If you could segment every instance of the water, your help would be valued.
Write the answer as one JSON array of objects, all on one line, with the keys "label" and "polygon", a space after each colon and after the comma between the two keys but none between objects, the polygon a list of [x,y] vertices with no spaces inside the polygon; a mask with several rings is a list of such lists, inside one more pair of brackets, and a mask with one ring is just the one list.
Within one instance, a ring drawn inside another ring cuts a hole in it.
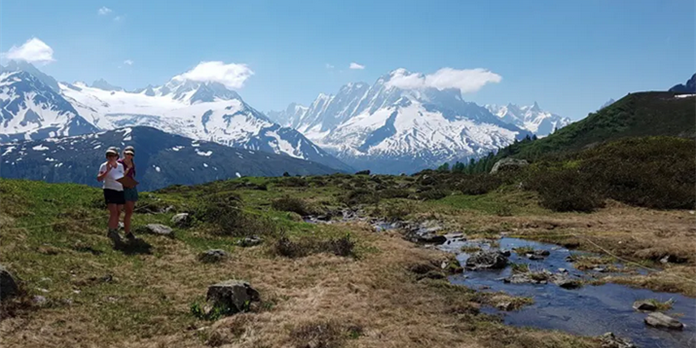
[{"label": "water", "polygon": [[[452,283],[465,285],[471,288],[486,291],[503,291],[512,295],[530,297],[534,298],[534,304],[513,312],[500,312],[491,308],[485,310],[490,313],[503,313],[505,324],[545,329],[560,330],[579,335],[597,336],[612,331],[616,336],[630,339],[639,347],[694,347],[696,343],[696,300],[679,294],[655,292],[611,283],[596,286],[586,285],[581,288],[572,290],[564,289],[554,284],[517,284],[505,283],[501,279],[512,275],[511,267],[500,270],[467,271],[463,274],[450,277]],[[585,272],[575,269],[573,263],[564,260],[572,253],[568,250],[554,245],[511,238],[503,238],[496,241],[500,243],[500,249],[505,250],[526,246],[550,251],[550,255],[543,260],[535,261],[530,260],[513,252],[509,259],[515,263],[527,263],[532,271],[548,270],[555,273],[561,268],[566,269],[571,277],[588,280],[599,275],[595,271]],[[656,299],[661,301],[674,300],[673,309],[664,313],[679,320],[686,325],[683,331],[670,331],[649,327],[643,322],[648,313],[636,312],[632,307],[635,300]],[[444,244],[439,248],[451,252],[458,252],[462,246],[478,246],[485,249],[490,246],[486,241],[470,242],[459,240]],[[470,254],[460,253],[457,257],[461,264],[465,263]]]}]

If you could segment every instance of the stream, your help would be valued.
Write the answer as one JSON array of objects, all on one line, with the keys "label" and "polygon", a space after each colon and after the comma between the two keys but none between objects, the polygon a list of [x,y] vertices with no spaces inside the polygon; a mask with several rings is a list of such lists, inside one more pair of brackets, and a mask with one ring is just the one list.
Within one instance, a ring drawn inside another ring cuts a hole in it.
[{"label": "stream", "polygon": [[[532,297],[535,303],[513,311],[502,311],[492,307],[481,308],[484,313],[501,315],[507,325],[560,331],[587,336],[599,336],[610,331],[620,338],[628,339],[639,348],[679,348],[696,346],[696,299],[679,294],[659,292],[610,283],[599,285],[585,284],[577,289],[567,289],[550,282],[544,284],[516,283],[503,281],[513,274],[511,264],[528,264],[531,272],[547,270],[553,273],[561,272],[571,279],[586,281],[609,275],[622,277],[621,273],[611,273],[604,269],[584,271],[575,268],[575,264],[566,258],[571,255],[601,256],[592,253],[569,250],[556,245],[503,236],[495,241],[498,245],[491,247],[491,240],[466,240],[466,236],[461,234],[448,234],[445,242],[434,247],[443,251],[457,254],[458,261],[464,267],[471,254],[461,251],[463,247],[475,247],[485,250],[512,250],[508,259],[509,263],[504,269],[470,270],[449,277],[449,282],[481,291],[504,292],[514,296]],[[663,313],[678,320],[684,324],[683,330],[658,329],[645,324],[644,319],[650,314],[633,309],[634,301],[653,299],[663,302],[673,300],[673,308]],[[525,255],[518,255],[512,249],[526,247],[549,252],[547,256],[532,260]],[[409,228],[407,223],[393,223],[372,220],[372,224],[377,232],[396,229]],[[421,228],[415,234],[433,235],[439,228],[435,227]],[[345,222],[365,220],[354,215],[346,219],[344,214]],[[618,269],[623,268],[621,264],[607,265]],[[308,219],[307,222],[322,223],[316,219]],[[640,270],[639,274],[648,274],[646,270]]]}]

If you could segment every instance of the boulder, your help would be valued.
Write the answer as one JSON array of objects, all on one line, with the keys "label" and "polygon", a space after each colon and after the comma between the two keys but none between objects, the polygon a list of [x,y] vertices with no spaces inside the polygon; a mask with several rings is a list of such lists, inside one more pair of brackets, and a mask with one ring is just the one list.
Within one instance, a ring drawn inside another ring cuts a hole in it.
[{"label": "boulder", "polygon": [[653,312],[648,315],[645,319],[645,323],[651,326],[659,328],[663,328],[675,330],[682,330],[684,326],[682,323],[677,320],[662,313],[657,312]]},{"label": "boulder", "polygon": [[495,174],[501,171],[514,170],[521,168],[530,164],[526,160],[522,160],[511,158],[504,158],[495,163],[491,170],[490,174]]},{"label": "boulder", "polygon": [[221,261],[228,257],[229,255],[226,251],[219,249],[211,249],[201,253],[198,257],[199,261],[206,263],[213,263]]},{"label": "boulder", "polygon": [[569,289],[575,289],[581,287],[582,283],[578,280],[570,278],[567,274],[563,273],[553,274],[551,281],[562,288]]},{"label": "boulder", "polygon": [[250,237],[246,237],[238,241],[237,244],[242,247],[250,247],[262,244],[263,241],[261,237],[256,236],[252,236]]},{"label": "boulder", "polygon": [[636,348],[636,346],[629,340],[617,337],[611,332],[608,332],[600,337],[601,341],[601,348]]},{"label": "boulder", "polygon": [[14,278],[10,272],[4,267],[0,264],[0,301],[18,294],[19,290],[16,282]]},{"label": "boulder", "polygon": [[480,269],[501,269],[507,267],[508,260],[506,256],[501,252],[496,250],[490,250],[486,251],[481,251],[477,252],[468,258],[465,265],[467,269],[475,270]]},{"label": "boulder", "polygon": [[149,224],[145,226],[146,230],[148,233],[158,235],[170,237],[174,237],[174,234],[172,228],[165,225],[159,224]]},{"label": "boulder", "polygon": [[212,311],[214,308],[218,308],[227,314],[232,314],[248,310],[251,303],[260,301],[260,295],[248,282],[237,280],[229,280],[209,286],[206,298],[209,307],[208,312]]},{"label": "boulder", "polygon": [[187,227],[190,225],[191,221],[190,217],[188,213],[179,213],[175,215],[174,215],[171,220],[172,225],[179,227]]},{"label": "boulder", "polygon": [[433,220],[429,220],[424,222],[417,226],[409,228],[407,235],[408,239],[415,243],[434,244],[442,244],[446,242],[447,238],[446,236],[437,234],[437,232],[441,231],[443,228],[437,221]]},{"label": "boulder", "polygon": [[654,311],[658,308],[657,307],[653,302],[646,300],[640,300],[642,301],[638,301],[634,302],[633,307],[635,310],[648,311]]}]

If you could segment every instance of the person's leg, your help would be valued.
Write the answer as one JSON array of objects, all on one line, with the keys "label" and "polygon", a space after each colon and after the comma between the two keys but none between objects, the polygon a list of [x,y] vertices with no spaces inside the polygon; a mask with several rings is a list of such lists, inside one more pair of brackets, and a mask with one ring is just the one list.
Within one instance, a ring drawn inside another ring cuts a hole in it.
[{"label": "person's leg", "polygon": [[108,207],[110,215],[109,219],[108,226],[110,230],[117,230],[118,228],[119,212],[120,212],[119,205],[115,204],[108,204]]}]

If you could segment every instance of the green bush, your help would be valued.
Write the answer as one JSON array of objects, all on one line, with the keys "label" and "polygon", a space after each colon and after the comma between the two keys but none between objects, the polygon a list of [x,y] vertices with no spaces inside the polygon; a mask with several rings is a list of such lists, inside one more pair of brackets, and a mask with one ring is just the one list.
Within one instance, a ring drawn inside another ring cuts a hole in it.
[{"label": "green bush", "polygon": [[348,192],[343,198],[343,202],[348,205],[352,206],[360,204],[375,204],[379,202],[379,196],[373,191],[365,189],[356,189]]},{"label": "green bush", "polygon": [[379,192],[380,199],[381,198],[385,199],[396,198],[408,198],[409,194],[410,194],[409,190],[405,189],[392,188],[388,188]]},{"label": "green bush", "polygon": [[290,258],[298,258],[307,256],[313,254],[324,252],[328,252],[338,256],[354,256],[354,250],[355,242],[351,240],[349,235],[338,238],[321,239],[311,238],[304,238],[297,240],[292,240],[283,234],[277,241],[273,249],[277,255]]},{"label": "green bush", "polygon": [[281,211],[293,212],[303,216],[309,215],[310,213],[304,200],[303,199],[287,196],[274,200],[271,205],[273,209]]},{"label": "green bush", "polygon": [[502,175],[493,175],[482,173],[484,174],[475,174],[462,176],[458,184],[459,190],[466,195],[480,195],[485,194],[500,187],[504,183]]},{"label": "green bush", "polygon": [[234,237],[244,237],[264,235],[275,235],[276,230],[275,224],[266,217],[250,213],[244,211],[241,199],[238,195],[231,193],[221,193],[219,194],[201,197],[195,207],[193,213],[195,219],[206,224],[212,228],[211,233],[218,235],[222,235]]},{"label": "green bush", "polygon": [[526,185],[539,193],[542,206],[555,211],[564,212],[574,211],[583,212],[590,212],[603,206],[603,199],[597,191],[596,183],[592,181],[590,176],[575,169],[549,169],[547,170],[539,170],[535,172],[530,176]]}]

